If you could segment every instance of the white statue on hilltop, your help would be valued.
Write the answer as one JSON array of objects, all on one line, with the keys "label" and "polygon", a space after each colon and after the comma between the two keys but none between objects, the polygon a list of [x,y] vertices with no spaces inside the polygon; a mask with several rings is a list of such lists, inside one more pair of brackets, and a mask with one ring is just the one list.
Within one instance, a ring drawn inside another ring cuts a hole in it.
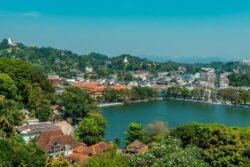
[{"label": "white statue on hilltop", "polygon": [[12,42],[10,36],[8,39],[8,44],[12,46],[16,46],[16,44]]},{"label": "white statue on hilltop", "polygon": [[125,57],[123,62],[125,63],[123,64],[128,64],[128,60],[127,57]]}]

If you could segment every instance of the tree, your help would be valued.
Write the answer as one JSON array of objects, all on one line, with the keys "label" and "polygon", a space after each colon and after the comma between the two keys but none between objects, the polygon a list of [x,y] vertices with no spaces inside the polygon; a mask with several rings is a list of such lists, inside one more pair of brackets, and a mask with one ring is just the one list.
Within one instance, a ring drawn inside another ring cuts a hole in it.
[{"label": "tree", "polygon": [[50,117],[51,113],[51,109],[50,107],[51,105],[49,100],[47,100],[45,92],[42,91],[41,87],[37,86],[33,86],[29,85],[28,90],[29,88],[28,92],[29,96],[28,97],[28,102],[27,106],[40,121],[48,121]]},{"label": "tree", "polygon": [[4,95],[6,98],[11,99],[16,99],[17,97],[17,88],[14,82],[9,75],[4,73],[0,73],[0,95]]},{"label": "tree", "polygon": [[35,111],[35,116],[41,121],[48,121],[50,119],[51,113],[51,108],[48,106],[50,106],[49,103],[50,102],[46,103],[49,105],[45,105],[40,107],[39,108],[37,111],[36,113]]},{"label": "tree", "polygon": [[19,104],[13,100],[3,98],[2,99],[0,95],[0,117],[5,118],[11,126],[16,126],[21,124],[24,119],[24,115],[23,114],[20,110],[21,108],[20,104]]},{"label": "tree", "polygon": [[230,75],[228,77],[230,85],[231,86],[239,87],[244,86],[250,86],[250,71],[246,72],[236,73],[233,73]]},{"label": "tree", "polygon": [[51,160],[48,164],[47,167],[70,167],[70,163],[66,160],[52,159]]},{"label": "tree", "polygon": [[231,102],[231,103],[235,103],[237,101],[238,97],[238,95],[235,89],[231,88],[226,88],[228,89],[223,89],[218,92],[219,96],[222,100],[227,100]]},{"label": "tree", "polygon": [[35,144],[31,143],[26,144],[22,139],[20,136],[14,136],[11,138],[5,138],[7,139],[0,138],[0,166],[12,167],[13,166],[22,166],[33,167],[35,166],[40,167],[44,167],[46,164],[47,157],[43,151],[38,148]]},{"label": "tree", "polygon": [[241,101],[245,104],[249,102],[250,102],[250,90],[246,91],[248,90],[242,90],[241,92],[240,90],[239,97],[240,101]]},{"label": "tree", "polygon": [[129,161],[128,157],[125,156],[121,154],[117,154],[117,150],[113,149],[112,150],[108,152],[98,156],[94,156],[90,157],[90,158],[84,166],[85,167],[118,167],[129,167]]},{"label": "tree", "polygon": [[161,121],[157,120],[159,121],[155,121],[147,126],[146,128],[146,132],[151,139],[152,140],[154,140],[160,137],[166,137],[167,134],[169,134],[169,130],[167,128],[165,123]]},{"label": "tree", "polygon": [[14,134],[14,130],[12,125],[9,124],[8,120],[2,117],[0,117],[0,137],[2,138],[6,138],[10,137]]},{"label": "tree", "polygon": [[169,137],[159,142],[152,145],[151,149],[147,152],[142,154],[138,154],[131,158],[130,162],[130,166],[135,167],[140,166],[149,167],[153,166],[176,167],[204,167],[209,166],[202,158],[201,150],[195,147],[190,146],[184,149],[181,146],[181,141],[172,137]]},{"label": "tree", "polygon": [[98,111],[98,108],[94,100],[94,99],[91,98],[89,93],[86,90],[77,88],[78,87],[70,87],[69,89],[68,87],[60,97],[60,104],[64,107],[64,111],[63,109],[62,113],[63,118],[72,118],[73,122],[86,116],[89,112],[94,111]]},{"label": "tree", "polygon": [[[27,93],[29,85],[33,86],[35,85],[41,88],[43,92],[45,92],[47,98],[49,98],[54,91],[54,87],[53,87],[51,82],[47,79],[47,76],[42,73],[35,68],[35,67],[28,63],[19,59],[1,58],[0,59],[0,73],[4,73],[6,74],[13,80],[15,85],[17,88],[17,94],[20,99],[20,100],[23,104],[27,104],[28,102],[28,93]],[[11,80],[7,79],[9,80],[7,81],[11,83]],[[11,88],[14,90],[16,88]],[[6,79],[6,75],[5,76]],[[13,87],[13,83],[12,86]]]},{"label": "tree", "polygon": [[194,145],[202,149],[204,155],[205,161],[209,163],[210,165],[218,167],[223,166],[238,166],[243,164],[246,157],[246,152],[248,151],[250,145],[249,141],[250,137],[250,132],[249,128],[235,128],[227,127],[223,125],[213,124],[204,124],[194,123],[190,125],[183,125],[177,128],[173,133],[176,137],[181,138],[182,144],[184,148],[190,145]]},{"label": "tree", "polygon": [[104,136],[106,127],[107,126],[107,122],[103,116],[96,112],[94,113],[91,112],[80,122],[76,131],[76,135],[79,139],[81,141],[87,144],[88,145],[92,145],[104,140]]},{"label": "tree", "polygon": [[123,133],[126,135],[125,144],[128,145],[134,141],[134,140],[138,140],[144,143],[147,143],[148,141],[149,140],[143,125],[139,123],[130,123],[129,125],[129,129]]}]

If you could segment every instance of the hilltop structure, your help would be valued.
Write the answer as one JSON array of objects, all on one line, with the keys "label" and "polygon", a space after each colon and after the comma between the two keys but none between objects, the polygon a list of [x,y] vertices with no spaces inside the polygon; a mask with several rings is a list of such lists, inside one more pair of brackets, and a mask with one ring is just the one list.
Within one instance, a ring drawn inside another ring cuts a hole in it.
[{"label": "hilltop structure", "polygon": [[8,39],[8,44],[11,46],[15,46],[17,45],[13,42],[12,41],[10,37]]}]

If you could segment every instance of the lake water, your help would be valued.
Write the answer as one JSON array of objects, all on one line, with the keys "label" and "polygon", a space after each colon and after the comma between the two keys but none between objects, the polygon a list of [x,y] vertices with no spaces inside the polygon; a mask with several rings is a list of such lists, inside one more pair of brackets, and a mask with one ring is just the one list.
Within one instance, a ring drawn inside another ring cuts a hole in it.
[{"label": "lake water", "polygon": [[106,130],[106,140],[112,140],[118,138],[123,139],[124,137],[123,132],[128,129],[129,123],[134,122],[142,123],[146,125],[150,123],[155,120],[159,120],[163,121],[167,123],[168,127],[173,128],[179,125],[184,124],[195,122],[214,123],[219,123],[227,125],[236,126],[250,126],[250,108],[235,107],[229,106],[208,104],[187,102],[183,101],[169,100],[163,100],[159,101],[155,101],[143,103],[136,103],[124,106],[119,106],[105,107],[101,108],[102,114],[106,118],[108,122],[108,126]]}]

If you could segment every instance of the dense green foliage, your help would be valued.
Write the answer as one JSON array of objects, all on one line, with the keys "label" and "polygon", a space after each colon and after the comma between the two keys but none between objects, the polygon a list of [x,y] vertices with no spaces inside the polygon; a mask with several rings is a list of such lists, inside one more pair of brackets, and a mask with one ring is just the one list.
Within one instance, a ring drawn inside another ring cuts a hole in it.
[{"label": "dense green foliage", "polygon": [[214,100],[216,99],[216,94],[214,89],[202,88],[195,88],[191,90],[191,91],[186,88],[182,87],[174,86],[168,88],[166,93],[165,96],[165,97],[170,98],[178,98],[189,99],[201,101],[207,101],[209,98],[209,93],[210,95],[210,99],[211,97],[213,101]]},{"label": "dense green foliage", "polygon": [[250,138],[250,128],[233,128],[222,125],[212,124],[201,124],[195,123],[190,125],[183,125],[174,130],[173,134],[177,137],[181,139],[182,145],[184,148],[190,145],[194,145],[204,150],[203,151],[204,157],[206,162],[213,166],[219,167],[220,166],[227,166],[240,165],[244,164],[246,159],[249,158]]},{"label": "dense green foliage", "polygon": [[50,159],[50,160],[47,165],[47,167],[70,167],[70,163],[66,160],[54,159]]},{"label": "dense green foliage", "polygon": [[231,88],[226,88],[228,89],[223,89],[219,91],[218,92],[218,98],[221,100],[226,101],[230,101],[232,103],[241,103],[245,104],[250,103],[250,90],[239,90],[241,91]]},{"label": "dense green foliage", "polygon": [[118,155],[116,150],[112,150],[108,152],[98,156],[94,156],[90,158],[84,166],[85,167],[129,167],[129,161],[128,157],[127,157],[123,155],[118,153]]},{"label": "dense green foliage", "polygon": [[131,143],[136,140],[138,140],[144,143],[148,143],[149,139],[145,129],[143,125],[144,124],[136,123],[130,123],[129,125],[129,129],[123,133],[126,135],[125,144],[127,145]]},{"label": "dense green foliage", "polygon": [[233,104],[246,104],[250,103],[250,90],[238,90],[234,88],[221,89],[219,90],[204,88],[195,88],[191,90],[191,91],[186,88],[174,86],[170,87],[169,87],[164,95],[167,98],[178,98],[194,100],[203,101],[208,101],[209,98],[213,100],[214,101],[220,100],[223,101],[229,101]]},{"label": "dense green foliage", "polygon": [[89,113],[86,117],[82,119],[82,120],[79,124],[76,131],[76,135],[79,140],[87,144],[87,145],[91,145],[95,144],[104,140],[105,129],[106,129],[107,124],[106,120],[101,114],[97,113]]},{"label": "dense green foliage", "polygon": [[31,143],[26,144],[19,136],[14,136],[11,138],[0,138],[0,166],[5,167],[21,166],[32,167],[36,166],[37,167],[45,167],[47,158],[43,151],[40,150],[35,144]]},{"label": "dense green foliage", "polygon": [[86,90],[75,87],[68,87],[59,98],[59,102],[61,106],[64,106],[64,110],[62,112],[62,117],[66,119],[70,118],[70,120],[71,118],[74,124],[75,122],[75,121],[79,120],[87,115],[87,113],[91,112],[92,111],[98,111],[97,105],[96,104],[93,98],[91,98],[89,93]]},{"label": "dense green foliage", "polygon": [[208,166],[210,165],[206,164],[202,158],[201,150],[200,150],[195,147],[190,146],[183,149],[181,146],[181,141],[177,139],[170,137],[167,138],[159,142],[152,144],[152,145],[149,152],[145,153],[139,154],[132,158],[130,162],[130,165],[136,167],[140,166],[141,167],[193,167],[201,167]]},{"label": "dense green foliage", "polygon": [[24,118],[24,116],[22,112],[20,110],[20,105],[16,102],[15,101],[10,99],[6,99],[2,96],[0,96],[0,118],[3,118],[7,120],[7,122],[13,126],[16,126],[21,124]]},{"label": "dense green foliage", "polygon": [[23,102],[27,102],[28,100],[28,96],[27,98],[28,92],[27,87],[30,85],[36,85],[40,87],[45,93],[49,94],[54,92],[54,89],[51,83],[47,78],[47,76],[42,73],[35,68],[30,64],[23,61],[19,59],[9,59],[1,58],[0,61],[0,72],[9,75],[9,76],[14,82],[18,90],[17,89],[17,94],[21,96],[22,103]]},{"label": "dense green foliage", "polygon": [[147,87],[133,87],[131,91],[131,99],[133,100],[137,100],[152,99],[160,97],[160,94],[158,90],[153,88]]},{"label": "dense green foliage", "polygon": [[141,100],[146,100],[155,99],[160,97],[160,93],[159,90],[149,87],[132,87],[132,89],[119,90],[115,90],[110,88],[105,89],[102,97],[98,97],[97,101],[98,100],[100,102],[127,102]]},{"label": "dense green foliage", "polygon": [[131,91],[127,89],[123,90],[115,90],[111,88],[106,88],[104,91],[103,96],[98,98],[99,103],[100,102],[104,102],[108,103],[113,102],[121,102],[128,101],[130,99],[131,95]]},{"label": "dense green foliage", "polygon": [[[30,64],[19,59],[12,59],[0,58],[0,95],[5,96],[6,102],[10,102],[11,99],[13,103],[19,103],[20,107],[18,108],[24,107],[31,111],[33,115],[37,117],[42,121],[48,121],[50,114],[50,101],[53,97],[54,89],[51,82],[47,78],[47,76],[42,73],[35,68]],[[18,118],[16,124],[21,123]],[[12,109],[7,112],[10,112],[14,109]],[[16,104],[12,106],[17,106]],[[19,112],[14,112],[17,113]]]},{"label": "dense green foliage", "polygon": [[0,95],[2,95],[6,97],[4,98],[13,99],[17,99],[17,88],[14,82],[8,74],[4,73],[0,73]]},{"label": "dense green foliage", "polygon": [[245,73],[234,73],[228,76],[230,83],[231,86],[235,86],[238,87],[242,86],[246,86],[250,87],[250,71],[249,71]]}]

